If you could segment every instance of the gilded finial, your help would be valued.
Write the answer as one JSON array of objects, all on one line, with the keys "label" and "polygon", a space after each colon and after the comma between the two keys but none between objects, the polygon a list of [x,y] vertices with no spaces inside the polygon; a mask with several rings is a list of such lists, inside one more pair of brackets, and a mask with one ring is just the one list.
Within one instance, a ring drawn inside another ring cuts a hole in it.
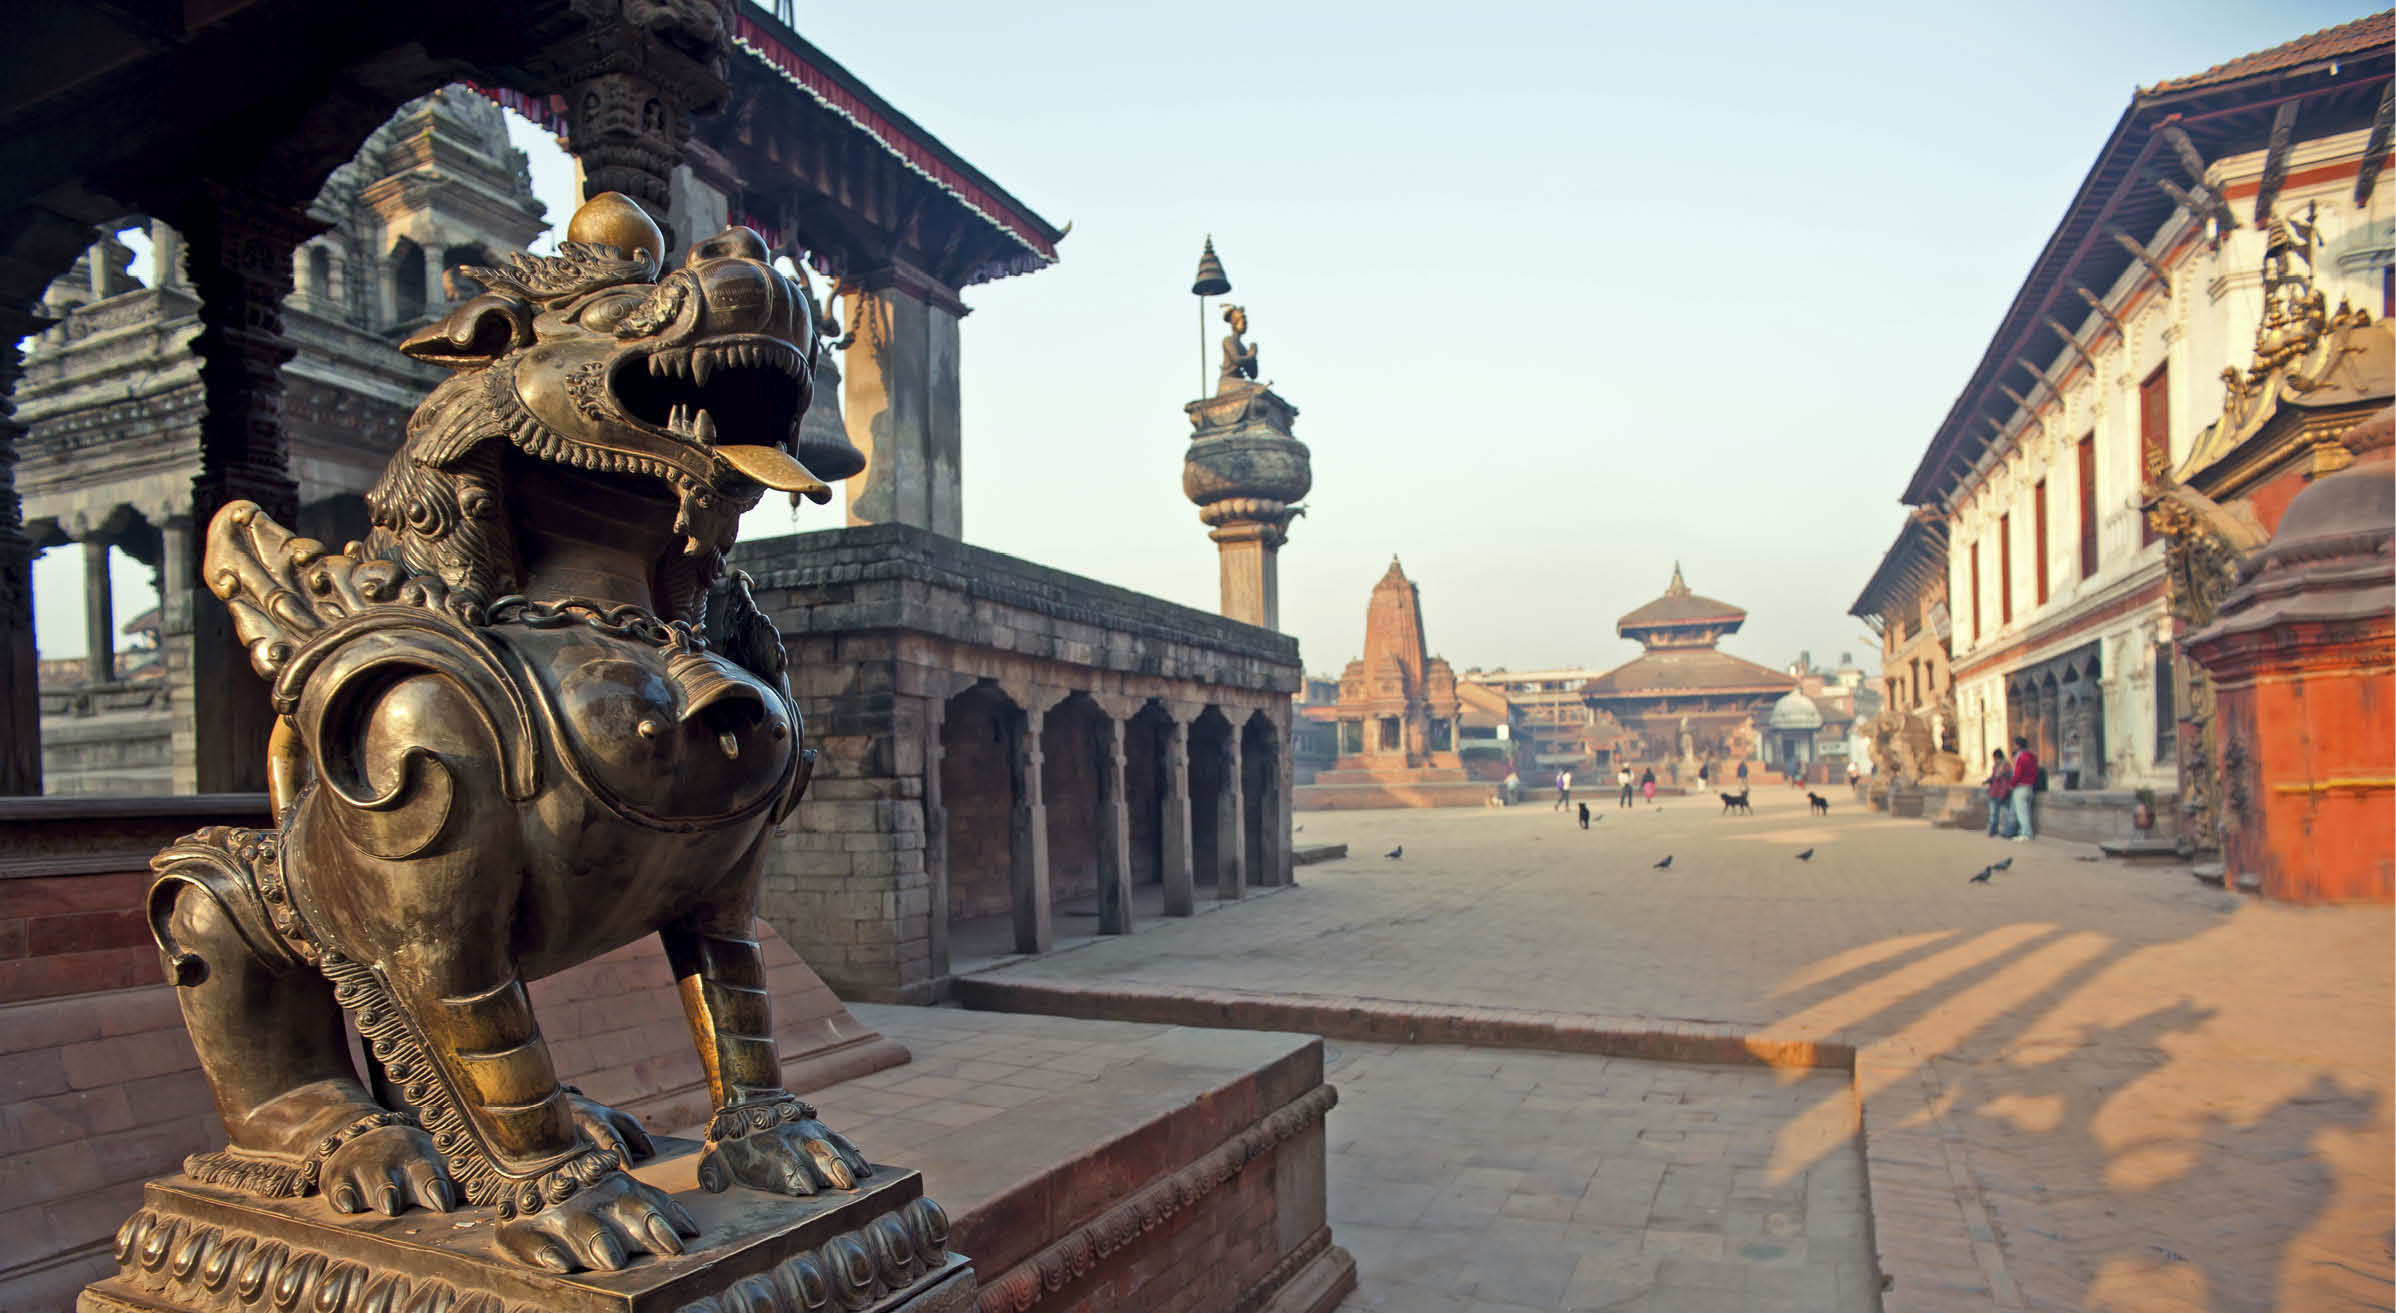
[{"label": "gilded finial", "polygon": [[567,241],[616,247],[626,258],[645,250],[652,260],[663,263],[665,244],[662,231],[654,219],[631,198],[619,192],[609,191],[591,197],[576,210],[568,225]]}]

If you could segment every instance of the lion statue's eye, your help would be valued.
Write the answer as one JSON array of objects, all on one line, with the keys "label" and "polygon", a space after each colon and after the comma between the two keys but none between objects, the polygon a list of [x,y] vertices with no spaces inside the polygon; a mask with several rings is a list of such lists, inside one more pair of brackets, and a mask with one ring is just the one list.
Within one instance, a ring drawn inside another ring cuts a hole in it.
[{"label": "lion statue's eye", "polygon": [[576,322],[588,328],[603,332],[610,331],[629,313],[643,303],[646,298],[641,295],[614,295],[597,298],[582,308],[575,316]]}]

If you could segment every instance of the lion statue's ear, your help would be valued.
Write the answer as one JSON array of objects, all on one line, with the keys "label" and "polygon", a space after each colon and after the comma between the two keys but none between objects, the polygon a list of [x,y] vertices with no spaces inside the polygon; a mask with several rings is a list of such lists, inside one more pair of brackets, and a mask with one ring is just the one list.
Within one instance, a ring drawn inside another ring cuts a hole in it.
[{"label": "lion statue's ear", "polygon": [[486,365],[513,350],[533,343],[533,319],[529,305],[517,298],[497,293],[485,293],[462,303],[441,320],[411,335],[400,346],[404,355],[460,370]]}]

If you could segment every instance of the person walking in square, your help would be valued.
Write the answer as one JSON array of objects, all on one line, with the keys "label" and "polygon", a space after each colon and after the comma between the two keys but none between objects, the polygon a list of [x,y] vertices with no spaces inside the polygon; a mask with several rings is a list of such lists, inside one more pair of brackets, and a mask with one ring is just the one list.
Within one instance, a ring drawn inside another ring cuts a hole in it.
[{"label": "person walking in square", "polygon": [[1561,770],[1556,774],[1554,783],[1558,794],[1553,810],[1561,810],[1567,808],[1571,801],[1570,797],[1571,777],[1570,772]]},{"label": "person walking in square", "polygon": [[1741,793],[1746,792],[1749,775],[1749,764],[1743,757],[1737,765],[1736,777],[1739,783]]},{"label": "person walking in square", "polygon": [[1987,833],[1989,837],[2012,838],[2016,830],[2013,818],[2010,796],[2013,790],[2013,766],[2002,748],[1993,750],[1992,770],[1986,781],[1988,804]]},{"label": "person walking in square", "polygon": [[2040,763],[2025,737],[2018,736],[2013,739],[2016,754],[2013,765],[2011,802],[2017,831],[2012,837],[2016,841],[2026,842],[2035,838],[2033,810],[2033,798],[2041,773]]},{"label": "person walking in square", "polygon": [[1655,794],[1657,781],[1652,767],[1644,769],[1640,781],[1641,790],[1645,800],[1652,803]]},{"label": "person walking in square", "polygon": [[1634,802],[1634,779],[1626,764],[1618,769],[1617,779],[1620,791],[1619,807],[1630,807]]}]

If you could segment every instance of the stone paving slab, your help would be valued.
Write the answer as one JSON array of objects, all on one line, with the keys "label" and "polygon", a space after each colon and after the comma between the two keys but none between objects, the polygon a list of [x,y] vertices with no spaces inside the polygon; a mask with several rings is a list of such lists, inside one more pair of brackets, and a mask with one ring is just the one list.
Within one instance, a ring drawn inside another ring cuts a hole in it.
[{"label": "stone paving slab", "polygon": [[1361,1283],[1341,1308],[1396,1313],[1512,1313],[1602,1309],[1630,1313],[1717,1309],[1756,1313],[1870,1313],[1878,1281],[1864,1226],[1863,1173],[1852,1126],[1810,1125],[1801,1145],[1788,1139],[1789,1123],[1820,1100],[1841,1098],[1846,1078],[1837,1072],[1790,1074],[1506,1049],[1340,1042],[1329,1051],[1326,1075],[1342,1092],[1329,1124],[1330,1215],[1334,1233],[1357,1259]]},{"label": "stone paving slab", "polygon": [[[2396,941],[2388,908],[2299,908],[2250,902],[2194,882],[2184,870],[2099,861],[2095,848],[2045,841],[2019,845],[1860,813],[1840,799],[1827,819],[1765,794],[1754,818],[1721,818],[1697,799],[1604,814],[1589,832],[1541,809],[1323,814],[1309,826],[1367,856],[1308,869],[1303,885],[1269,902],[1012,967],[984,978],[1008,983],[1373,1001],[1396,1008],[1502,1009],[1855,1044],[1868,1158],[1891,1167],[1872,1198],[1889,1310],[2390,1308],[2396,1042]],[[1851,1114],[1825,1100],[1794,1128],[1800,1139]],[[1972,870],[2010,856],[2014,865],[1984,886],[1964,884]]]}]

